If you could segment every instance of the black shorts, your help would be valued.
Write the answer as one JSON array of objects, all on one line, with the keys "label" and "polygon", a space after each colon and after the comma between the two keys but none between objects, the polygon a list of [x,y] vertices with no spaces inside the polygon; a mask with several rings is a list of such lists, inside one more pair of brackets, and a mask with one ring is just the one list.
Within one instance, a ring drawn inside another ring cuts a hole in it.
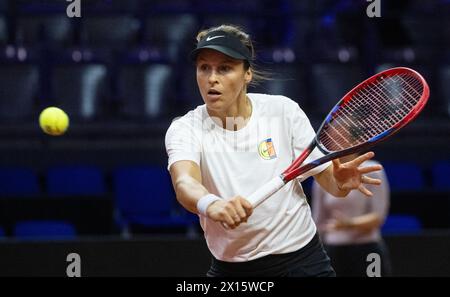
[{"label": "black shorts", "polygon": [[310,242],[304,247],[294,252],[283,254],[278,254],[270,255],[250,261],[242,262],[226,262],[218,260],[213,257],[211,266],[207,274],[208,277],[322,277],[335,277],[335,272],[331,265],[331,262],[325,251],[317,233]]}]

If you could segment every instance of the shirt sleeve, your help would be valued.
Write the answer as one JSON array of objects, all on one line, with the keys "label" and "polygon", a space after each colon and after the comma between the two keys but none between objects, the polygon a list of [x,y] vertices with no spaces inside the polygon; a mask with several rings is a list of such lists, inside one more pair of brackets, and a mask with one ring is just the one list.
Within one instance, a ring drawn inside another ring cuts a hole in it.
[{"label": "shirt sleeve", "polygon": [[[295,104],[295,112],[293,116],[292,123],[292,141],[295,157],[296,158],[306,149],[314,138],[316,134],[308,118],[298,104]],[[305,173],[299,178],[301,182],[302,181],[321,172],[330,166],[331,162],[328,162],[316,167]],[[306,164],[319,158],[325,155],[316,147],[302,164]]]},{"label": "shirt sleeve", "polygon": [[177,161],[186,160],[192,161],[196,163],[200,166],[201,152],[201,144],[195,132],[194,128],[184,123],[179,120],[172,122],[172,123],[167,131],[165,138],[165,144],[166,150],[168,157],[168,169],[170,169],[170,166]]}]

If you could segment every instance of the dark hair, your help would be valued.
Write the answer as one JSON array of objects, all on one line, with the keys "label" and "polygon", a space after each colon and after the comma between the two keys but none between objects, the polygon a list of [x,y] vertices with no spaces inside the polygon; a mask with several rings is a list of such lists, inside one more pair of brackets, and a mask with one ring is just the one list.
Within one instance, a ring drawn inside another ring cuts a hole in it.
[{"label": "dark hair", "polygon": [[253,78],[249,85],[258,85],[261,81],[270,80],[270,74],[260,69],[255,63],[256,58],[253,44],[250,35],[244,31],[241,27],[231,24],[222,24],[222,25],[206,29],[199,32],[196,37],[198,43],[205,36],[211,32],[216,31],[223,31],[233,35],[237,37],[248,49],[251,54],[251,61],[244,61],[244,69],[246,70],[251,69],[253,74]]}]

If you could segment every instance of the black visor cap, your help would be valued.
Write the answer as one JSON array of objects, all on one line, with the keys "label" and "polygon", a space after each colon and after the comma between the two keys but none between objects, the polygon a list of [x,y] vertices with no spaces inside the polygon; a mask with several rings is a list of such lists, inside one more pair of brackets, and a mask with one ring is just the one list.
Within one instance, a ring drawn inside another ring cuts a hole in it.
[{"label": "black visor cap", "polygon": [[191,52],[190,55],[191,60],[195,61],[199,53],[203,49],[210,49],[218,51],[222,53],[235,59],[244,60],[248,61],[250,63],[251,59],[251,55],[249,49],[235,36],[229,33],[222,31],[211,31],[198,42],[196,49]]}]

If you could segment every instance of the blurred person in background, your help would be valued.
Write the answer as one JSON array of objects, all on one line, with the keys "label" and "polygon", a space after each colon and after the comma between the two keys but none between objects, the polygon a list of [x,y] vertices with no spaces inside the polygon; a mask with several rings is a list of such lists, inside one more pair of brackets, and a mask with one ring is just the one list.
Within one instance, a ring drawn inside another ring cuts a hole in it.
[{"label": "blurred person in background", "polygon": [[[389,184],[385,172],[381,170],[366,174],[371,177],[382,181],[381,186],[367,185],[367,189],[372,192],[373,196],[369,198],[358,191],[352,191],[344,198],[337,199],[314,181],[312,188],[312,214],[325,248],[330,258],[337,276],[367,276],[367,268],[371,263],[366,256],[372,253],[379,254],[381,261],[381,276],[389,276],[391,272],[391,265],[388,251],[381,234],[381,228],[388,213],[390,201],[390,193]],[[347,162],[357,157],[357,153],[341,158],[341,162]],[[380,165],[377,161],[369,160],[361,165],[367,166]]]}]

